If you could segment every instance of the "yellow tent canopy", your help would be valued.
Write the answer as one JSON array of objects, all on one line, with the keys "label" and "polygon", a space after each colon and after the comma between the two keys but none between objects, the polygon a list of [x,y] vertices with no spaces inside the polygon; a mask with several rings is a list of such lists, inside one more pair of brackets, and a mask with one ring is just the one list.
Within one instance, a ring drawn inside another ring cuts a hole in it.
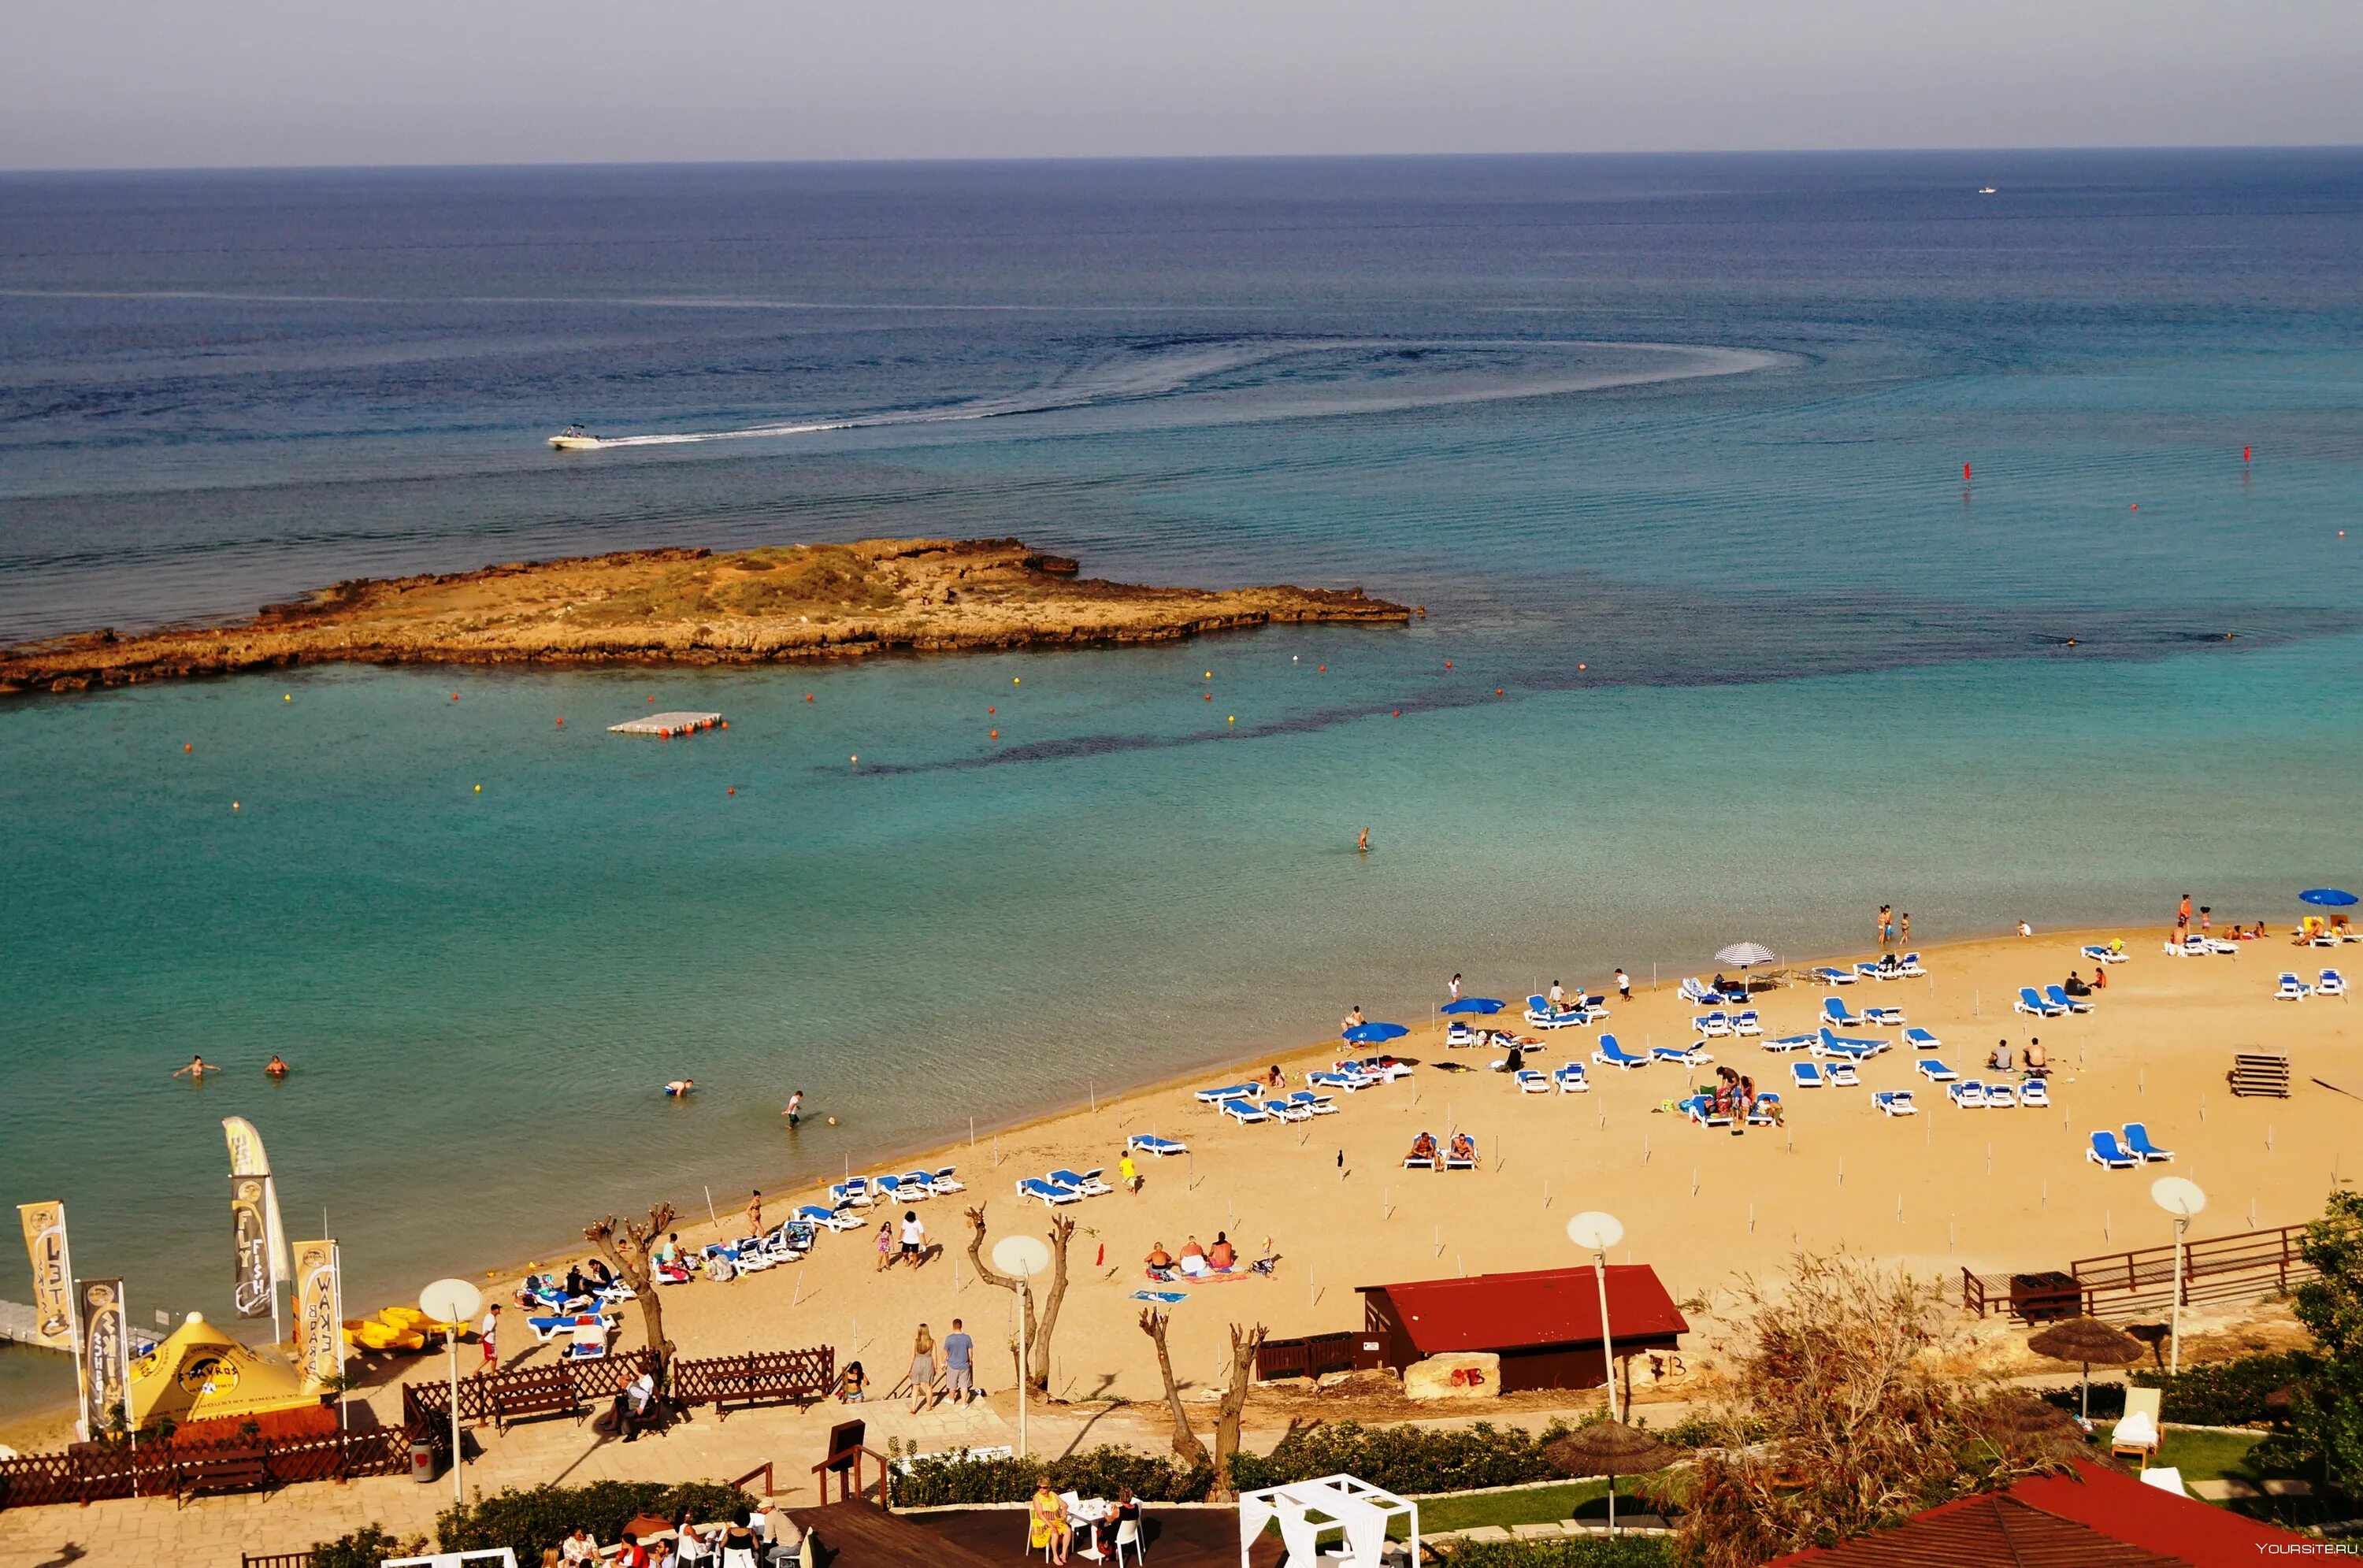
[{"label": "yellow tent canopy", "polygon": [[142,1428],[166,1417],[177,1423],[223,1417],[244,1417],[319,1403],[320,1395],[304,1390],[298,1371],[275,1353],[251,1349],[214,1328],[199,1313],[194,1312],[151,1353],[132,1364],[129,1391],[132,1421]]}]

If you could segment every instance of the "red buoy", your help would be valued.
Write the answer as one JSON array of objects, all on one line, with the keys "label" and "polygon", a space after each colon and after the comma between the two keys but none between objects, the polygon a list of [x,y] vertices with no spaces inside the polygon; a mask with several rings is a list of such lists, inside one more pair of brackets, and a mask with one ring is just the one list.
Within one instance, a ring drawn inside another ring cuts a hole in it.
[{"label": "red buoy", "polygon": [[1972,469],[1970,462],[1964,461],[1962,474],[1963,481],[1968,481],[1971,479]]},{"label": "red buoy", "polygon": [[727,793],[731,796],[735,796],[736,790],[734,786],[727,789]]},{"label": "red buoy", "polygon": [[2243,453],[2243,460],[2244,464],[2249,463],[2251,459],[2251,454],[2252,448],[2248,446],[2244,445]]},{"label": "red buoy", "polygon": [[1453,668],[1453,661],[1448,659],[1444,662],[1444,668],[1449,669]]}]

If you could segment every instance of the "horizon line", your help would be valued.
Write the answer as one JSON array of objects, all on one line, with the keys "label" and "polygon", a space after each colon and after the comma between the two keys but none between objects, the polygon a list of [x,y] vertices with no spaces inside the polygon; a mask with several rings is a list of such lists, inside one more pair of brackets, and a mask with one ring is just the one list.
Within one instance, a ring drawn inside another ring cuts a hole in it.
[{"label": "horizon line", "polygon": [[2363,152],[2363,142],[1872,147],[1867,146],[1752,149],[1686,148],[1605,150],[1559,149],[1416,151],[954,155],[860,158],[595,159],[578,160],[471,160],[467,161],[0,165],[0,176],[52,176],[334,173],[674,169],[1013,167],[1016,166],[1560,160],[1636,161],[1703,158],[1778,160],[1852,157],[2016,157],[2106,154],[2199,155]]}]

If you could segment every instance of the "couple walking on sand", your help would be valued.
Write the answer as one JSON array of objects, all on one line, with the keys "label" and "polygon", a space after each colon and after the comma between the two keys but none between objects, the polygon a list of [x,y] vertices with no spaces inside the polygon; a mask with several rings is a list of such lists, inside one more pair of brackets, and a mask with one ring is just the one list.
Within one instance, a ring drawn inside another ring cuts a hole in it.
[{"label": "couple walking on sand", "polygon": [[911,1413],[917,1414],[948,1398],[955,1405],[967,1405],[976,1398],[973,1376],[973,1342],[958,1317],[951,1321],[951,1331],[939,1343],[934,1340],[926,1322],[918,1325],[909,1375],[915,1399]]}]

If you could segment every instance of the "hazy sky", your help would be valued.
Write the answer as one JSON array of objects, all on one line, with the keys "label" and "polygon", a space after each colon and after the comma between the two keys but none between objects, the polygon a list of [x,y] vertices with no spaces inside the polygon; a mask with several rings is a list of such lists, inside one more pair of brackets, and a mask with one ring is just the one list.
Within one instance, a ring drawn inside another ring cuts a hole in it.
[{"label": "hazy sky", "polygon": [[56,167],[1530,150],[2363,143],[2363,0],[1004,0],[952,6],[916,0],[0,0],[0,167]]}]

